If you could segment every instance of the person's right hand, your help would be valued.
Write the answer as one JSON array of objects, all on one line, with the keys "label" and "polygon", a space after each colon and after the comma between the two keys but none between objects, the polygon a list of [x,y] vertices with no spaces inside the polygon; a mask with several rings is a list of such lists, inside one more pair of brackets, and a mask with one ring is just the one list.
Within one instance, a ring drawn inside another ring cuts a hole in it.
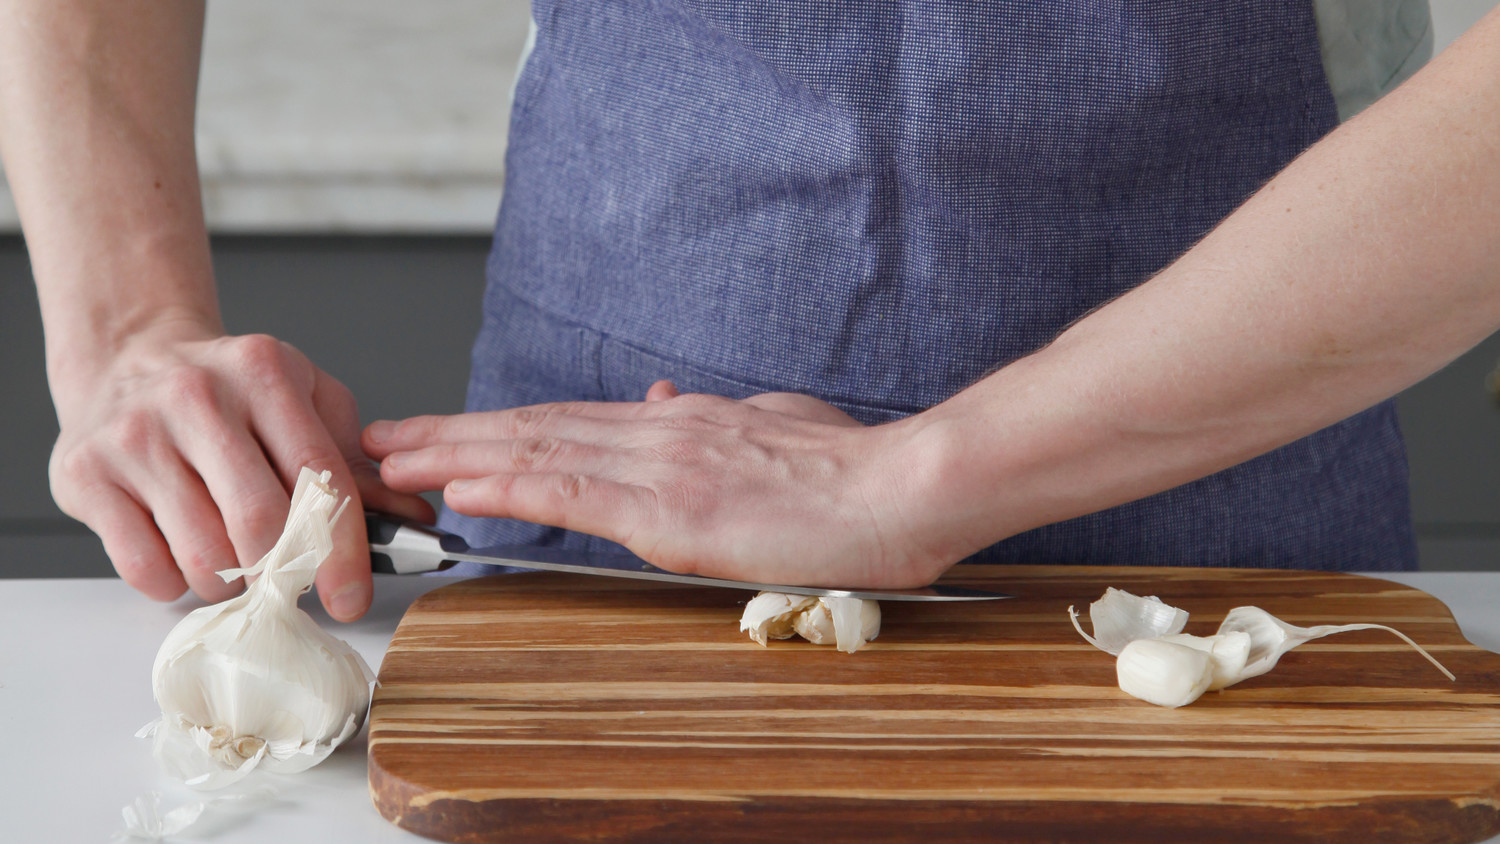
[{"label": "person's right hand", "polygon": [[288,344],[264,335],[230,336],[181,324],[144,330],[127,340],[116,354],[90,372],[53,373],[53,391],[62,430],[48,466],[53,494],[62,510],[97,532],[120,577],[155,600],[173,600],[189,587],[205,601],[223,600],[243,587],[222,581],[215,571],[254,563],[276,542],[287,516],[291,489],[302,466],[332,471],[332,487],[354,500],[335,528],[333,553],[317,574],[318,595],[333,617],[348,621],[363,615],[371,600],[370,569],[361,509],[365,506],[430,522],[433,510],[420,497],[390,491],[359,447],[359,418],[351,392]]}]

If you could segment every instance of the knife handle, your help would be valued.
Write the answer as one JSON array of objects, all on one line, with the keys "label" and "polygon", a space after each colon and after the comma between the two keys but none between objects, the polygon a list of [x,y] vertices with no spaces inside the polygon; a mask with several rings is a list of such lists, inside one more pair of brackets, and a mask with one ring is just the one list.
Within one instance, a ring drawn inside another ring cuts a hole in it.
[{"label": "knife handle", "polygon": [[441,570],[453,566],[453,561],[447,559],[443,540],[457,538],[430,526],[375,511],[366,511],[365,516],[372,571],[380,573],[406,574]]}]

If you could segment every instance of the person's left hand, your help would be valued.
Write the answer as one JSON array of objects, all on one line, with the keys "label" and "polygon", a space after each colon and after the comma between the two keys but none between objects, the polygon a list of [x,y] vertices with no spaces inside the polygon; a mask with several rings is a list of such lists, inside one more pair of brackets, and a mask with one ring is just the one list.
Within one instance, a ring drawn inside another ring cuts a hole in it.
[{"label": "person's left hand", "polygon": [[955,561],[913,539],[923,531],[907,522],[902,496],[909,493],[898,426],[865,427],[835,407],[809,396],[781,393],[760,395],[741,401],[701,394],[679,395],[670,382],[657,382],[643,403],[562,402],[510,410],[372,423],[364,432],[363,446],[381,462],[381,477],[393,490],[414,491],[443,488],[447,506],[464,515],[520,519],[588,533],[616,541],[661,568],[725,578],[804,585],[897,588],[925,585]]}]

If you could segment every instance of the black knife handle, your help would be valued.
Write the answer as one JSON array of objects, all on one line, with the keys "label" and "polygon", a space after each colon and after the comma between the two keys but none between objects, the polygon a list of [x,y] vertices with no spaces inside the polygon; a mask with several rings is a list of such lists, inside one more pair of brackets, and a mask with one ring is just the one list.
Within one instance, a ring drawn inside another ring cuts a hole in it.
[{"label": "black knife handle", "polygon": [[397,518],[373,511],[365,511],[365,519],[367,531],[367,540],[371,546],[387,546],[394,538],[401,524]]}]

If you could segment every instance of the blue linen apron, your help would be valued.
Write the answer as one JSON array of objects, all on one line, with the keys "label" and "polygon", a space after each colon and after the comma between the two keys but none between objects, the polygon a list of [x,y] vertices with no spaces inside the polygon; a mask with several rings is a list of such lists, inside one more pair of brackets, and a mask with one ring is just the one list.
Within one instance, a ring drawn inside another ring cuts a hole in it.
[{"label": "blue linen apron", "polygon": [[[534,0],[536,43],[515,92],[504,195],[488,270],[484,325],[474,347],[469,411],[568,399],[635,401],[660,377],[690,391],[741,397],[768,391],[809,392],[872,424],[919,412],[1046,343],[1085,313],[1142,283],[1178,256],[1338,120],[1322,69],[1311,2],[987,2],[967,0]],[[1389,401],[1258,459],[1146,499],[1014,536],[972,559],[1005,563],[1207,565],[1389,570],[1415,568],[1404,447]],[[514,521],[469,519],[445,512],[443,524],[480,544],[516,542],[605,547],[604,540]]]}]

